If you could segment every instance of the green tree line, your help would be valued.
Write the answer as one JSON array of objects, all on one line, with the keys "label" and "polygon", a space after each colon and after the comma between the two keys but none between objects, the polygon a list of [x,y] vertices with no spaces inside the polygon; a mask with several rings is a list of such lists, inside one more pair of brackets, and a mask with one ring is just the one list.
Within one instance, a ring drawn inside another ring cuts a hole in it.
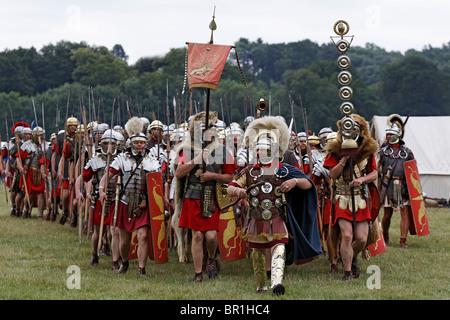
[{"label": "green tree line", "polygon": [[[0,132],[5,138],[7,125],[11,135],[11,125],[22,120],[30,124],[37,121],[38,125],[46,127],[47,139],[57,124],[62,130],[66,118],[73,115],[81,121],[84,108],[87,122],[95,120],[108,123],[124,125],[130,115],[145,116],[151,121],[155,118],[165,123],[173,123],[177,113],[177,123],[188,119],[188,115],[205,109],[206,91],[196,88],[191,96],[185,78],[186,47],[172,49],[163,56],[141,58],[130,66],[125,49],[119,43],[110,49],[103,46],[91,46],[84,43],[61,41],[41,48],[21,48],[0,52],[0,109],[5,119],[0,126]],[[211,92],[211,110],[218,111],[220,116],[226,123],[235,122],[242,124],[245,117],[256,114],[256,104],[262,98],[270,103],[270,115],[283,115],[289,125],[293,115],[297,131],[305,130],[301,107],[307,111],[308,128],[317,133],[324,125],[336,129],[336,121],[342,117],[339,110],[341,102],[338,93],[340,86],[337,81],[339,71],[336,62],[339,55],[333,43],[319,45],[309,40],[288,43],[268,44],[259,39],[253,42],[242,38],[235,42],[235,48],[244,77],[242,79],[235,53],[231,53],[219,84],[219,89]],[[352,87],[354,94],[351,101],[355,107],[355,112],[370,120],[373,115],[388,115],[392,113],[414,116],[437,116],[450,115],[450,42],[440,48],[424,47],[422,51],[410,50],[403,54],[399,52],[389,52],[373,44],[367,44],[363,47],[351,47],[347,54],[351,60]],[[36,117],[33,108],[34,102]]]}]

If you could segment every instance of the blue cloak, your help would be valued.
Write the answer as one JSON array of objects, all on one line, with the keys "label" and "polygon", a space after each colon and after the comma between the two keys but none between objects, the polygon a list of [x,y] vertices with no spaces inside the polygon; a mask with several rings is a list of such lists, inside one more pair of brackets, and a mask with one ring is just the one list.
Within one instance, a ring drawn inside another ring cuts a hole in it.
[{"label": "blue cloak", "polygon": [[300,171],[297,167],[284,163],[283,162],[282,166],[288,170],[287,179],[298,178],[307,178],[311,183],[313,187],[307,190],[302,190],[298,188],[294,188],[286,194],[287,207],[287,226],[289,234],[289,241],[286,247],[286,265],[290,265],[296,262],[299,263],[305,262],[317,257],[322,253],[318,224],[317,220],[318,200],[317,192],[314,184],[310,178]]}]

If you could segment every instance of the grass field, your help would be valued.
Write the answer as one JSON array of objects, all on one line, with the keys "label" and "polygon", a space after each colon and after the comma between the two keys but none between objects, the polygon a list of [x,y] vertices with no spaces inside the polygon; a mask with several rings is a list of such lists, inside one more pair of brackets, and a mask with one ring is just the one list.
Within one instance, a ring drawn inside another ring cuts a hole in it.
[{"label": "grass field", "polygon": [[[61,227],[60,223],[37,220],[35,208],[31,219],[14,218],[9,215],[10,209],[3,196],[0,201],[0,299],[5,300],[188,300],[329,300],[448,300],[450,296],[449,268],[450,264],[449,242],[450,234],[450,209],[427,208],[430,230],[430,234],[422,237],[408,236],[409,249],[401,249],[399,245],[399,214],[394,214],[391,229],[391,244],[386,252],[367,261],[360,259],[361,275],[358,279],[342,283],[342,266],[336,275],[328,275],[328,260],[324,256],[308,264],[287,267],[285,277],[286,295],[274,298],[269,292],[259,295],[255,294],[255,286],[250,259],[222,263],[218,279],[210,280],[205,276],[203,283],[193,284],[194,264],[179,264],[175,251],[169,253],[169,263],[159,264],[149,261],[146,268],[147,275],[141,278],[137,274],[137,261],[133,260],[126,275],[118,276],[111,269],[111,258],[101,256],[99,265],[90,268],[91,246],[86,237],[79,244],[77,230],[70,228],[69,223]],[[80,289],[71,289],[66,285],[72,275],[71,266],[79,267]],[[379,267],[380,289],[370,289],[372,272],[367,274],[370,265]]]}]

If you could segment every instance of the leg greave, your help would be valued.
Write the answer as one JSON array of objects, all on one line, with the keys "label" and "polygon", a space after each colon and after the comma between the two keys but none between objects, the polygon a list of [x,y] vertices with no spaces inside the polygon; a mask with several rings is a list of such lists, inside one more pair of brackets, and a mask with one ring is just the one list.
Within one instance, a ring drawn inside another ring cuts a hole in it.
[{"label": "leg greave", "polygon": [[263,289],[265,286],[266,273],[265,266],[265,252],[261,250],[254,250],[251,255],[253,264],[253,268],[255,279],[257,283],[258,287],[258,291]]},{"label": "leg greave", "polygon": [[282,284],[283,277],[284,275],[285,263],[286,255],[285,250],[285,246],[283,245],[277,245],[274,249],[272,256],[271,269],[271,286],[272,288],[276,286],[277,285]]}]

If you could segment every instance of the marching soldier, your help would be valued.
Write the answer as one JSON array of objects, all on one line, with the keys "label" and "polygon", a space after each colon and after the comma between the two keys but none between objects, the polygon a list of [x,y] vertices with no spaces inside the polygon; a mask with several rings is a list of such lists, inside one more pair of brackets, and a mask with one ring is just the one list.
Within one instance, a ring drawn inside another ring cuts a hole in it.
[{"label": "marching soldier", "polygon": [[149,126],[149,137],[147,147],[149,149],[153,148],[155,146],[161,145],[161,143],[163,136],[163,132],[164,126],[162,122],[158,120],[154,120]]},{"label": "marching soldier", "polygon": [[16,201],[15,203],[16,195],[16,188],[14,187],[15,181],[15,177],[17,173],[15,170],[15,161],[16,163],[15,155],[17,151],[16,141],[19,141],[19,145],[21,142],[21,134],[24,127],[17,122],[12,128],[13,136],[2,151],[2,158],[6,159],[4,177],[5,175],[5,182],[10,189],[11,216],[15,217],[17,213],[16,210]]},{"label": "marching soldier", "polygon": [[[104,132],[99,142],[99,146],[100,152],[93,155],[84,168],[83,173],[77,180],[76,189],[77,195],[77,199],[81,200],[85,200],[82,192],[81,183],[86,183],[86,195],[91,204],[92,210],[90,217],[90,225],[94,225],[94,231],[92,237],[92,255],[90,265],[93,266],[99,262],[98,252],[99,234],[101,221],[102,207],[102,203],[99,198],[91,195],[98,194],[100,182],[104,175],[107,168],[107,158],[109,147],[111,148],[111,157],[117,156],[118,144],[122,138],[120,133],[109,129]],[[112,216],[110,212],[111,205],[114,201],[115,185],[115,181],[111,179],[106,191],[105,206],[105,215],[103,224],[107,226],[112,225]],[[118,270],[119,252],[113,251],[113,268]],[[106,239],[111,240],[110,228],[106,228],[107,234]],[[109,243],[104,243],[105,248]],[[116,247],[111,245],[113,249]]]},{"label": "marching soldier", "polygon": [[326,150],[327,138],[330,133],[333,133],[333,130],[329,127],[323,127],[319,132],[318,137],[320,142],[318,147],[317,148],[320,152],[321,153],[323,158],[326,156]]},{"label": "marching soldier", "polygon": [[[285,266],[297,262],[307,262],[318,256],[321,252],[316,216],[317,210],[317,195],[312,181],[295,166],[285,163],[281,163],[289,142],[289,131],[285,123],[274,117],[269,116],[254,120],[247,129],[245,136],[245,144],[256,151],[256,164],[247,166],[228,186],[227,194],[237,196],[242,199],[248,199],[249,205],[249,222],[241,234],[242,238],[247,241],[252,251],[252,259],[254,275],[258,285],[256,293],[262,293],[268,289],[265,285],[266,273],[266,254],[269,254],[271,263],[271,287],[273,294],[280,295],[285,293],[283,282]],[[250,147],[250,141],[254,141],[254,145]],[[298,221],[303,221],[300,228]]]},{"label": "marching soldier", "polygon": [[62,210],[63,210],[59,223],[63,226],[70,215],[70,209],[71,193],[73,189],[75,181],[75,177],[73,175],[75,166],[77,159],[75,159],[75,145],[77,130],[79,123],[78,119],[72,116],[67,119],[64,133],[58,133],[56,150],[58,158],[58,165],[59,187],[61,191]]},{"label": "marching soldier", "polygon": [[[137,231],[138,245],[137,253],[139,266],[138,271],[138,275],[146,275],[145,267],[148,257],[148,236],[150,225],[150,217],[148,201],[148,194],[146,176],[148,172],[160,171],[158,160],[149,157],[147,148],[146,147],[147,139],[144,133],[142,133],[143,125],[141,121],[137,117],[133,117],[126,123],[125,128],[130,138],[130,147],[124,152],[115,157],[110,166],[109,170],[108,179],[115,179],[117,176],[121,181],[120,200],[117,210],[117,227],[119,228],[120,250],[120,255],[123,261],[117,272],[119,274],[125,274],[129,267],[129,258],[131,238],[134,231]],[[110,182],[106,180],[107,174],[105,174],[100,183],[99,191],[101,202],[106,198],[106,184]]]},{"label": "marching soldier", "polygon": [[24,210],[26,212],[31,209],[28,201],[24,202],[23,200],[28,200],[27,194],[25,188],[25,186],[22,181],[23,179],[23,174],[18,167],[19,163],[23,163],[24,159],[17,157],[20,155],[19,151],[23,143],[31,139],[32,131],[30,127],[24,126],[22,129],[21,134],[24,140],[16,139],[14,147],[13,145],[13,151],[9,153],[12,154],[14,151],[15,159],[15,168],[14,183],[13,187],[16,193],[15,201],[16,205],[16,216],[28,217],[28,214],[23,215]]},{"label": "marching soldier", "polygon": [[[194,282],[203,282],[203,266],[204,256],[207,260],[206,267],[209,279],[217,277],[218,271],[218,263],[217,256],[218,242],[219,210],[214,199],[216,181],[227,183],[232,180],[236,167],[232,157],[226,158],[229,154],[223,145],[219,143],[215,136],[215,131],[212,127],[217,121],[217,112],[210,112],[208,121],[211,127],[205,130],[206,112],[201,112],[192,117],[187,138],[177,148],[178,155],[177,168],[175,174],[177,181],[177,188],[181,188],[185,192],[175,192],[181,196],[175,200],[182,204],[179,226],[190,229],[192,234],[192,253],[195,271]],[[204,252],[204,240],[206,244],[206,252]]]},{"label": "marching soldier", "polygon": [[65,130],[60,130],[57,134],[55,142],[52,147],[52,152],[50,165],[52,184],[52,209],[50,213],[50,221],[55,222],[56,218],[59,213],[59,208],[61,201],[61,192],[62,186],[59,179],[59,170],[60,154],[62,149],[62,145],[63,138],[65,134]]},{"label": "marching soldier", "polygon": [[150,122],[148,118],[144,117],[141,117],[139,118],[142,123],[143,123],[143,126],[142,133],[144,133],[148,138],[150,133],[149,131],[149,128]]},{"label": "marching soldier", "polygon": [[[334,240],[335,241],[329,239],[329,232],[336,230],[328,227],[330,223],[331,205],[332,200],[331,197],[331,182],[329,170],[324,167],[324,163],[325,157],[323,157],[318,160],[313,169],[311,176],[311,178],[315,185],[318,193],[319,213],[319,224],[321,235],[322,246],[325,250],[325,240],[329,259],[330,261],[330,269],[329,273],[333,274],[337,272],[337,249],[331,245],[338,243],[338,239]],[[325,150],[327,144],[333,142],[337,136],[336,132],[332,132],[327,134],[324,142],[321,142],[321,146],[322,150]]]},{"label": "marching soldier", "polygon": [[50,178],[50,183],[47,184],[49,188],[48,192],[49,194],[48,198],[47,199],[47,213],[45,217],[46,220],[50,220],[53,215],[53,213],[55,205],[54,206],[55,186],[54,181],[52,173],[52,167],[51,162],[53,151],[52,152],[54,144],[55,146],[56,140],[56,134],[52,133],[50,137],[50,142],[48,146],[45,151],[45,155],[46,163],[47,163],[46,170],[47,179],[48,181]]},{"label": "marching soldier", "polygon": [[380,185],[380,194],[384,194],[381,191],[383,181],[387,181],[386,185],[386,189],[384,193],[385,199],[381,199],[384,209],[384,214],[381,222],[382,226],[384,241],[388,244],[390,240],[389,235],[389,229],[394,208],[399,208],[401,217],[400,224],[400,246],[403,248],[408,248],[406,241],[407,235],[411,224],[410,218],[411,208],[408,189],[405,177],[404,164],[406,161],[413,160],[414,156],[411,150],[405,146],[403,139],[404,131],[404,124],[401,116],[394,114],[388,117],[388,125],[390,125],[386,130],[386,142],[379,152],[379,171],[381,172]]},{"label": "marching soldier", "polygon": [[[295,154],[300,164],[302,165],[303,173],[307,174],[307,175],[311,172],[310,167],[310,160],[308,156],[307,147],[307,137],[306,132],[299,132],[297,135],[298,138],[299,148],[295,148]],[[299,154],[298,149],[300,149],[300,153]]]},{"label": "marching soldier", "polygon": [[[327,155],[323,166],[329,170],[333,186],[333,198],[331,223],[333,227],[339,227],[341,233],[340,254],[344,267],[344,281],[359,277],[360,271],[357,261],[358,254],[365,248],[369,231],[369,223],[374,219],[371,211],[370,204],[369,184],[377,179],[377,168],[374,154],[378,151],[378,143],[369,135],[369,124],[364,118],[356,114],[350,116],[354,121],[356,129],[350,134],[342,128],[340,119],[337,123],[338,128],[337,139],[327,146]],[[353,147],[351,152],[348,146]]]},{"label": "marching soldier", "polygon": [[308,141],[310,148],[311,155],[309,156],[311,157],[310,162],[310,171],[312,171],[314,167],[319,160],[320,159],[324,157],[324,154],[319,150],[320,144],[320,139],[314,134],[308,136]]},{"label": "marching soldier", "polygon": [[27,211],[24,211],[22,217],[25,218],[30,218],[32,205],[35,197],[36,199],[38,210],[38,219],[43,219],[43,215],[46,205],[46,200],[45,195],[46,187],[45,182],[47,178],[46,170],[47,168],[47,162],[45,156],[45,143],[44,130],[40,127],[35,127],[32,131],[32,138],[24,142],[20,148],[17,157],[20,156],[21,160],[17,164],[17,169],[22,175],[21,185],[28,194],[28,197],[31,202]]}]

